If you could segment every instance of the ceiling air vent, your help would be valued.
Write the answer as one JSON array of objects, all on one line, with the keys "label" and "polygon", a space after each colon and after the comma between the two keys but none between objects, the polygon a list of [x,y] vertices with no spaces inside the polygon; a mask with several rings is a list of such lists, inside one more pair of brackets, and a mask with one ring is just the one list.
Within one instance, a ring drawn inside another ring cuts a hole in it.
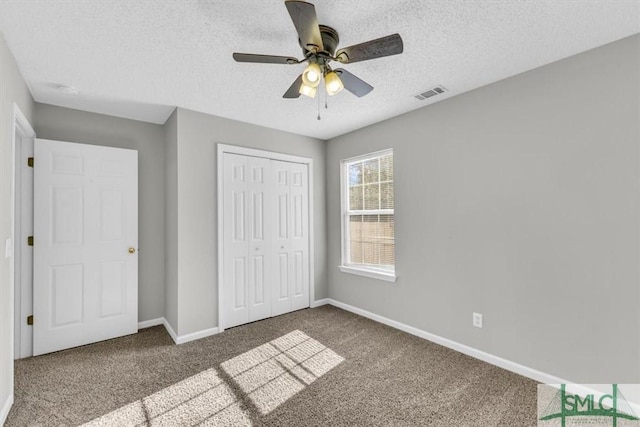
[{"label": "ceiling air vent", "polygon": [[444,87],[440,85],[439,85],[435,87],[414,96],[419,100],[424,100],[434,96],[439,95],[447,91],[448,90]]}]

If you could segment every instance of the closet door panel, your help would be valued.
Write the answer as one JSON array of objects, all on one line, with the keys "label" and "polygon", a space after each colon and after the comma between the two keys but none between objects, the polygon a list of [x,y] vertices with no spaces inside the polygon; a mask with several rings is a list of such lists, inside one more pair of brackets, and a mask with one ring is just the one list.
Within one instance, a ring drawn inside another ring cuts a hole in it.
[{"label": "closet door panel", "polygon": [[224,257],[223,275],[224,281],[223,296],[225,311],[225,322],[224,327],[228,328],[249,322],[249,294],[248,277],[250,261],[248,257],[249,249],[248,185],[249,162],[247,157],[238,155],[225,153],[223,165],[224,193],[224,212],[223,216],[224,232],[223,231]]},{"label": "closet door panel", "polygon": [[274,179],[273,188],[273,199],[275,203],[273,222],[274,235],[272,237],[272,250],[275,258],[274,269],[272,273],[273,280],[272,307],[272,315],[276,316],[291,311],[290,285],[291,281],[291,197],[290,193],[291,163],[271,160],[271,174]]},{"label": "closet door panel", "polygon": [[250,200],[249,213],[249,242],[248,246],[249,254],[249,274],[248,281],[250,312],[249,321],[260,320],[271,316],[271,283],[270,279],[273,261],[271,254],[272,249],[270,244],[271,234],[270,219],[272,210],[270,202],[271,198],[269,193],[271,185],[270,163],[269,159],[250,157],[249,164],[248,196]]},{"label": "closet door panel", "polygon": [[291,311],[309,307],[309,232],[308,168],[305,164],[291,163],[290,168],[291,181],[290,186],[290,225],[291,235],[289,241],[291,253],[289,292],[291,300]]}]

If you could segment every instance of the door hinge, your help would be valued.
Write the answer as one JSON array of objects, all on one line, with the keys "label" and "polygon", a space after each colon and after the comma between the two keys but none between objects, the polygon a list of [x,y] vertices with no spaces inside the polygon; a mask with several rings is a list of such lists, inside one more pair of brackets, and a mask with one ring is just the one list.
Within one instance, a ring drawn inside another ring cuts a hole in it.
[{"label": "door hinge", "polygon": [[27,315],[27,325],[33,325],[34,319],[33,320],[33,315],[29,315],[28,317]]},{"label": "door hinge", "polygon": [[34,157],[28,157],[27,162],[28,167],[32,167],[33,169],[34,165]]},{"label": "door hinge", "polygon": [[33,246],[34,244],[34,237],[32,236],[28,236],[27,240],[28,246]]}]

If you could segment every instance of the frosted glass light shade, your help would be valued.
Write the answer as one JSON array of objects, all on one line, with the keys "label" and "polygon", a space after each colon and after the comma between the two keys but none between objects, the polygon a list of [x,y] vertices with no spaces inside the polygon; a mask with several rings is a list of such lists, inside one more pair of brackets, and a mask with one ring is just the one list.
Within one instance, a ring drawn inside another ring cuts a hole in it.
[{"label": "frosted glass light shade", "polygon": [[332,96],[340,92],[344,87],[343,83],[339,77],[336,73],[332,71],[325,76],[325,87],[328,95]]},{"label": "frosted glass light shade", "polygon": [[299,93],[308,97],[313,98],[315,97],[317,91],[317,87],[312,87],[307,85],[303,82],[300,87],[299,92]]},{"label": "frosted glass light shade", "polygon": [[317,63],[310,63],[305,69],[302,75],[303,83],[308,86],[313,88],[317,87],[320,83],[321,78],[322,74],[320,67]]}]

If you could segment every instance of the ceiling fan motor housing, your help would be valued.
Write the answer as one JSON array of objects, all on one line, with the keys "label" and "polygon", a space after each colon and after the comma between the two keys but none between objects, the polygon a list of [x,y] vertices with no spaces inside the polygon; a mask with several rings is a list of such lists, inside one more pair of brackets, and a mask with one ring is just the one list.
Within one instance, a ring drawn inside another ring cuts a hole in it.
[{"label": "ceiling fan motor housing", "polygon": [[[334,57],[339,41],[339,36],[337,31],[330,27],[323,25],[319,25],[320,32],[322,40],[324,46],[324,50],[317,52],[316,60],[320,65],[324,65],[328,60],[330,58]],[[305,48],[300,40],[298,41],[301,46],[305,57],[313,56],[314,52]]]}]

